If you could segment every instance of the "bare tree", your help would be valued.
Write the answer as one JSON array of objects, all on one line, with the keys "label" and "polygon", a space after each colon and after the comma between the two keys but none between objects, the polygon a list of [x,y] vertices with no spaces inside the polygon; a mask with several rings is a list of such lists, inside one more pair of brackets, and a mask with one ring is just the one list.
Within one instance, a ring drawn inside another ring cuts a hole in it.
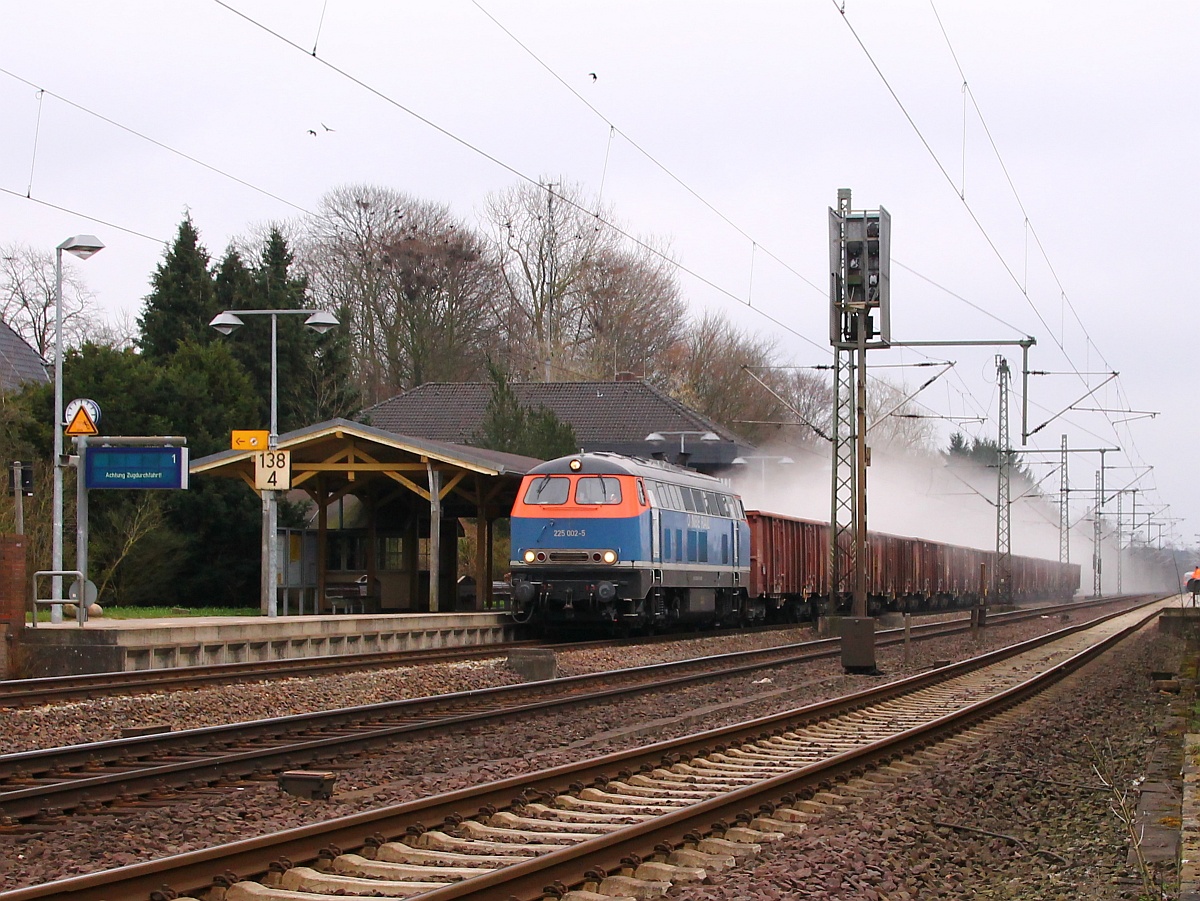
[{"label": "bare tree", "polygon": [[[55,257],[53,252],[40,250],[24,244],[10,244],[0,247],[0,317],[36,350],[45,359],[52,360],[55,338],[56,290]],[[63,339],[66,346],[78,345],[88,336],[96,321],[93,298],[82,279],[64,259],[62,279],[63,299]]]},{"label": "bare tree", "polygon": [[744,331],[723,315],[709,311],[691,324],[685,339],[675,347],[670,355],[671,378],[668,389],[672,395],[710,418],[757,444],[777,436],[783,422],[793,421],[781,402],[751,377],[747,370],[758,372],[769,369],[776,353],[774,341]]},{"label": "bare tree", "polygon": [[602,224],[603,212],[587,213],[593,206],[579,187],[546,181],[544,185],[519,184],[487,197],[485,216],[491,225],[503,289],[496,312],[510,354],[515,358],[512,369],[550,381],[570,374],[569,362],[580,344],[586,343],[584,289],[588,275],[602,254],[616,251],[617,235]]},{"label": "bare tree", "polygon": [[496,330],[492,313],[499,282],[485,240],[458,220],[443,206],[424,202],[390,189],[362,185],[339,188],[327,193],[297,248],[314,294],[325,308],[346,311],[353,349],[351,365],[366,401],[373,402],[426,381],[480,378]]},{"label": "bare tree", "polygon": [[670,352],[686,335],[686,305],[680,293],[674,266],[665,255],[641,248],[632,251],[606,247],[599,251],[583,272],[580,279],[576,350],[574,364],[579,371],[598,378],[612,378],[624,371],[656,383],[666,380]]},{"label": "bare tree", "polygon": [[920,407],[909,398],[912,393],[911,389],[882,380],[871,379],[868,389],[868,420],[870,424],[869,441],[876,446],[899,448],[912,451],[934,452],[936,448],[936,430],[931,419],[924,417]]}]

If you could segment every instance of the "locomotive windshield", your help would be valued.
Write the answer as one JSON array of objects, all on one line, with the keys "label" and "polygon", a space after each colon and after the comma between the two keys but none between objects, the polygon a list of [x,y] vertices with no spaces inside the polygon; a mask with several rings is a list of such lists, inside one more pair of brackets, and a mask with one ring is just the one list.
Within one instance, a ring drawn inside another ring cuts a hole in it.
[{"label": "locomotive windshield", "polygon": [[620,482],[614,477],[593,476],[579,478],[576,488],[575,500],[577,504],[621,504],[622,496]]},{"label": "locomotive windshield", "polygon": [[524,503],[541,505],[558,504],[565,504],[569,495],[570,481],[568,477],[554,477],[547,475],[530,483],[525,494]]}]

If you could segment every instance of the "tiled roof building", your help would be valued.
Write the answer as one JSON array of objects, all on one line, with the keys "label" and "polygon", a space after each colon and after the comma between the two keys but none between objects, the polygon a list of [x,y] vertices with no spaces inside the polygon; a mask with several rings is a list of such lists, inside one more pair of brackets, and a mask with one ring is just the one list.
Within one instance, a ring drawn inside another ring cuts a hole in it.
[{"label": "tiled roof building", "polygon": [[[675,462],[682,442],[690,465],[702,470],[727,466],[735,457],[754,450],[751,444],[643,381],[597,381],[593,382],[509,383],[520,404],[533,409],[542,405],[553,412],[558,419],[571,425],[583,450],[615,452],[647,456],[659,451]],[[470,444],[483,423],[492,392],[492,383],[427,383],[365,410],[362,417],[374,427],[396,433],[461,444]],[[666,441],[652,444],[644,439],[657,431]],[[700,441],[701,434],[712,432],[720,441]]]},{"label": "tiled roof building", "polygon": [[50,381],[47,363],[21,336],[6,323],[0,320],[0,391],[5,393],[19,390],[26,383],[46,383]]}]

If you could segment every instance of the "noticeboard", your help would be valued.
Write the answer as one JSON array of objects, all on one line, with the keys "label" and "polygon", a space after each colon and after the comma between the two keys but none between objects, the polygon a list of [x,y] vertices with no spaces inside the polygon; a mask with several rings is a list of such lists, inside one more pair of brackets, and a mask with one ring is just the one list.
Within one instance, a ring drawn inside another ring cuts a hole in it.
[{"label": "noticeboard", "polygon": [[85,476],[87,489],[188,489],[188,447],[124,446],[107,447],[90,445],[86,448]]}]

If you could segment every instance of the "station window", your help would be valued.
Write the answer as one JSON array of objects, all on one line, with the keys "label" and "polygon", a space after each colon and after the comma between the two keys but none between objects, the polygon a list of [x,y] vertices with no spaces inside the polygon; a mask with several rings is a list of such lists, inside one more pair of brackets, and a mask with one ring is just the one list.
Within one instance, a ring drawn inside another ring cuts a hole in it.
[{"label": "station window", "polygon": [[581,505],[616,504],[621,504],[622,494],[620,481],[615,477],[590,476],[579,478],[576,486],[575,499],[576,503]]},{"label": "station window", "polygon": [[563,504],[567,501],[571,481],[565,477],[559,477],[543,476],[530,482],[524,497],[524,503],[536,505]]},{"label": "station window", "polygon": [[342,532],[328,532],[327,537],[327,570],[332,571],[360,571],[367,569],[367,536]]},{"label": "station window", "polygon": [[403,538],[399,536],[380,536],[377,542],[377,565],[379,569],[389,571],[400,571],[404,570],[403,545]]}]

